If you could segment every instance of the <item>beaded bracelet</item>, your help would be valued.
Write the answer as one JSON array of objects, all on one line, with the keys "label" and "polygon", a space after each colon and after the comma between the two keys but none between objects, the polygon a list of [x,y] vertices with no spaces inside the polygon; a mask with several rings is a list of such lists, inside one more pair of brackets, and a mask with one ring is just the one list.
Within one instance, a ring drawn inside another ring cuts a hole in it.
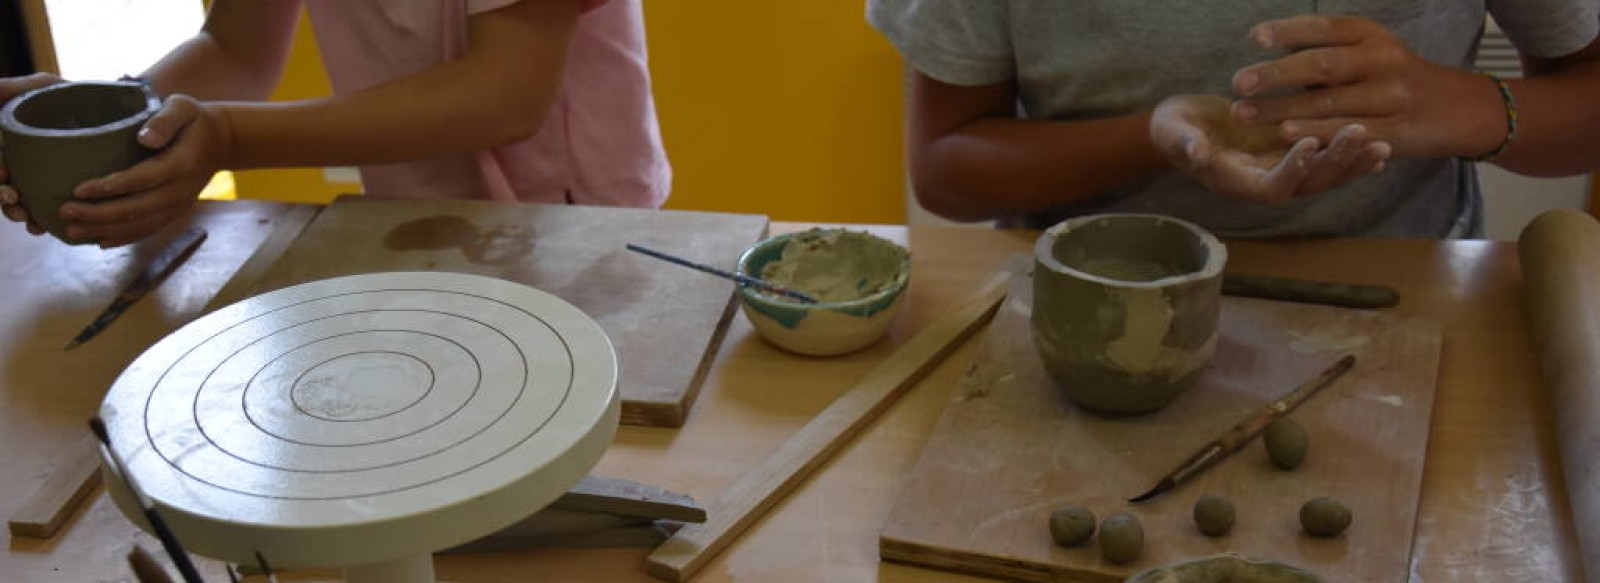
[{"label": "beaded bracelet", "polygon": [[1479,162],[1492,160],[1504,152],[1513,142],[1517,135],[1518,129],[1518,112],[1513,94],[1509,85],[1498,76],[1487,72],[1478,72],[1477,74],[1487,78],[1495,83],[1504,104],[1506,117],[1507,134],[1500,144],[1485,155],[1463,158],[1470,161]]}]

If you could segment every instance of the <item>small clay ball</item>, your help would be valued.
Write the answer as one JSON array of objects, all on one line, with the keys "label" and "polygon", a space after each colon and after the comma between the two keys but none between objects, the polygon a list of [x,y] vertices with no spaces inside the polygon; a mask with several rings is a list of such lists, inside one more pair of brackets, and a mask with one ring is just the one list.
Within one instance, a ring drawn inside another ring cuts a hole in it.
[{"label": "small clay ball", "polygon": [[1193,508],[1193,518],[1200,532],[1208,536],[1219,536],[1226,535],[1231,529],[1235,521],[1235,508],[1231,501],[1222,497],[1208,494],[1200,497]]},{"label": "small clay ball", "polygon": [[1300,511],[1300,521],[1305,531],[1309,534],[1322,537],[1330,537],[1338,535],[1348,527],[1352,520],[1352,513],[1345,505],[1337,500],[1326,497],[1320,497],[1309,501],[1303,505]]},{"label": "small clay ball", "polygon": [[1101,525],[1099,531],[1099,542],[1103,556],[1109,561],[1115,564],[1125,564],[1136,560],[1141,556],[1144,545],[1144,532],[1137,518],[1127,513],[1116,513],[1107,518]]},{"label": "small clay ball", "polygon": [[1096,518],[1090,509],[1077,505],[1069,505],[1056,510],[1051,515],[1049,521],[1050,533],[1056,544],[1066,547],[1081,545],[1089,540],[1093,535],[1096,529]]},{"label": "small clay ball", "polygon": [[1308,446],[1308,437],[1303,427],[1292,419],[1280,417],[1269,424],[1265,430],[1263,439],[1269,458],[1274,465],[1285,470],[1296,470],[1303,462]]}]

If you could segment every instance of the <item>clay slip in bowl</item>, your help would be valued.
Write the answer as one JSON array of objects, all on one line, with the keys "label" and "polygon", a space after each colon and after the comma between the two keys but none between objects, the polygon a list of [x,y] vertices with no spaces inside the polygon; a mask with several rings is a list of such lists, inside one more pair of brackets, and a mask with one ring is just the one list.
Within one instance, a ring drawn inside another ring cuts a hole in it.
[{"label": "clay slip in bowl", "polygon": [[17,189],[23,206],[33,220],[50,233],[65,241],[65,221],[58,215],[59,206],[72,198],[72,191],[84,181],[101,177],[126,168],[148,157],[154,152],[137,143],[136,135],[143,125],[161,106],[160,99],[142,84],[121,82],[75,82],[56,84],[28,92],[9,101],[0,110],[0,147],[9,172],[11,185]]},{"label": "clay slip in bowl", "polygon": [[786,247],[794,239],[802,243],[821,241],[831,237],[852,237],[869,248],[885,253],[878,261],[869,262],[872,269],[885,269],[881,261],[893,261],[885,282],[872,293],[852,300],[804,304],[742,286],[738,291],[744,313],[763,337],[777,346],[796,353],[815,356],[840,355],[865,348],[883,337],[903,304],[911,267],[909,253],[902,247],[890,241],[864,233],[814,229],[807,231],[776,236],[757,243],[742,253],[738,263],[739,273],[761,278],[769,263],[782,259]]}]

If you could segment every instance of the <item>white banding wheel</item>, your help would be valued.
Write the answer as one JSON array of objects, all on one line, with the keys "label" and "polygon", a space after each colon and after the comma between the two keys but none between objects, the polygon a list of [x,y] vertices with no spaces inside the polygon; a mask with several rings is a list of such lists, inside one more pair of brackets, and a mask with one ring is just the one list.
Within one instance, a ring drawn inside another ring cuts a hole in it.
[{"label": "white banding wheel", "polygon": [[[100,409],[116,451],[185,546],[197,554],[249,564],[260,551],[274,567],[356,567],[347,573],[403,571],[432,580],[427,554],[491,533],[543,508],[587,474],[612,440],[620,414],[615,353],[603,330],[580,310],[545,292],[503,280],[460,274],[408,272],[359,275],[312,282],[250,298],[207,315],[170,335],[145,352],[118,378]],[[126,514],[148,529],[121,485],[109,488]]]}]

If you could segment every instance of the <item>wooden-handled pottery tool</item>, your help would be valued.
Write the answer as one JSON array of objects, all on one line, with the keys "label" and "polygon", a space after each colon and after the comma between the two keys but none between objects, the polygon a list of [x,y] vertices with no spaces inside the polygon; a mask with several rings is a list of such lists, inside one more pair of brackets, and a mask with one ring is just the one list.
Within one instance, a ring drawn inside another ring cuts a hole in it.
[{"label": "wooden-handled pottery tool", "polygon": [[111,463],[115,471],[122,479],[138,504],[143,515],[186,583],[199,583],[203,581],[183,547],[154,506],[153,501],[139,488],[132,475],[128,473],[126,467],[111,446],[109,435],[104,421],[96,415],[89,422],[91,429],[100,442],[102,453]]},{"label": "wooden-handled pottery tool", "polygon": [[1396,305],[1400,298],[1394,289],[1383,286],[1335,283],[1249,275],[1225,275],[1221,292],[1225,295],[1364,309],[1386,308]]},{"label": "wooden-handled pottery tool", "polygon": [[1239,423],[1215,440],[1209,443],[1160,480],[1151,490],[1129,499],[1131,503],[1144,502],[1170,490],[1213,465],[1229,454],[1241,448],[1262,431],[1274,420],[1292,411],[1352,368],[1356,360],[1354,355],[1346,355],[1323,372],[1316,378],[1303,384],[1270,403],[1252,416]]},{"label": "wooden-handled pottery tool", "polygon": [[207,231],[196,226],[185,231],[177,237],[125,288],[115,298],[94,320],[65,346],[63,350],[70,350],[92,338],[116,320],[125,310],[158,286],[169,275],[190,256],[207,237]]},{"label": "wooden-handled pottery tool", "polygon": [[735,281],[741,285],[756,288],[766,292],[794,299],[803,303],[812,304],[819,303],[815,298],[805,293],[779,286],[754,277],[738,273],[731,272],[704,264],[695,262],[633,244],[627,244],[626,249],[645,255]]}]

